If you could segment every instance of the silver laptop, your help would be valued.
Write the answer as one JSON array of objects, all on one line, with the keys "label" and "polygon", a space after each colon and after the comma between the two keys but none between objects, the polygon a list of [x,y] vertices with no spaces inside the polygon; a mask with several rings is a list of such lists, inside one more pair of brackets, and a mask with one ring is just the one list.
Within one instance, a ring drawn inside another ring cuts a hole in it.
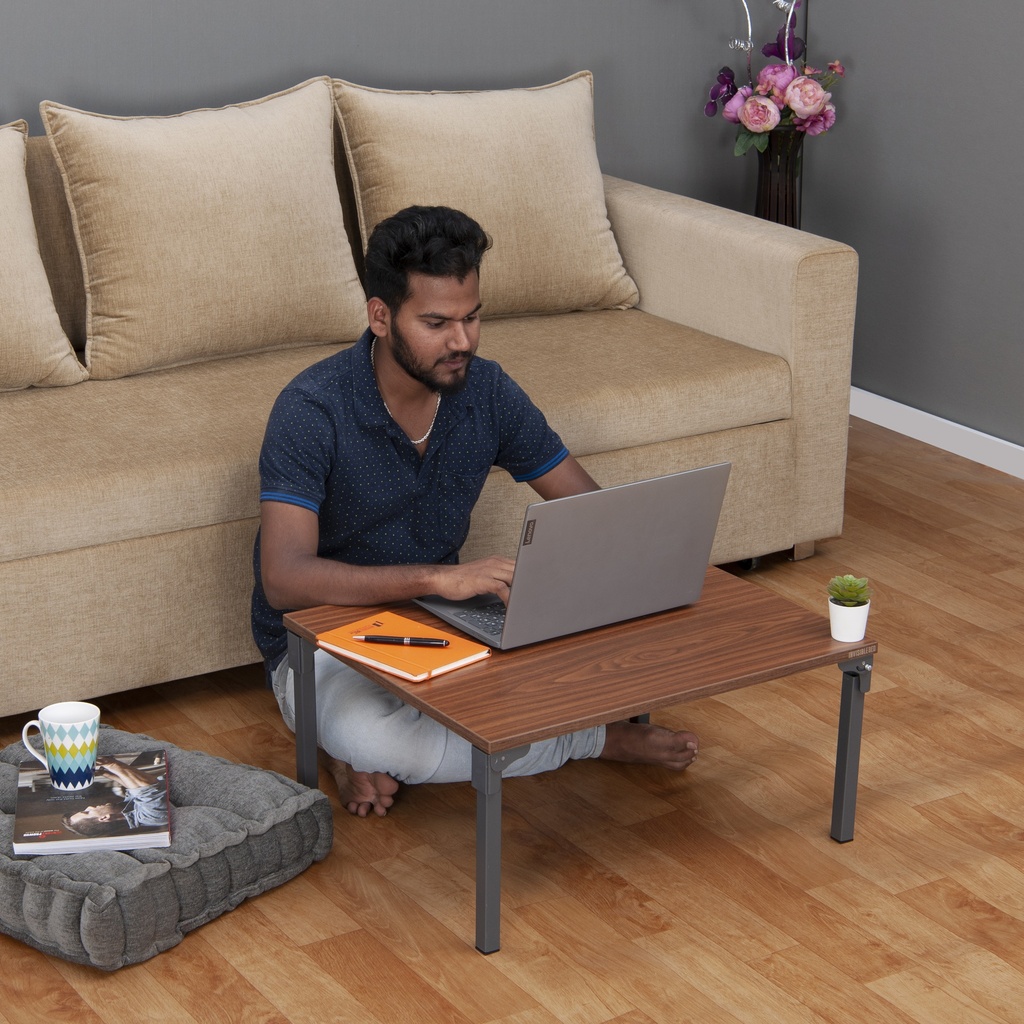
[{"label": "silver laptop", "polygon": [[507,607],[493,594],[455,602],[435,596],[420,597],[416,603],[490,647],[508,649],[646,615],[696,602],[702,589],[731,466],[724,463],[527,506]]}]

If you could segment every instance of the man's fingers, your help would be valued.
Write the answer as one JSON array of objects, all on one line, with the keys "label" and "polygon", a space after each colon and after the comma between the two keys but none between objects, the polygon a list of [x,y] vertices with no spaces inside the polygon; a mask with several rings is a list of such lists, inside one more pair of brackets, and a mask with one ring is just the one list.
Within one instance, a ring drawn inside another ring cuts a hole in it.
[{"label": "man's fingers", "polygon": [[496,593],[503,601],[507,600],[515,564],[513,560],[495,556],[452,567],[449,577],[450,583],[440,595],[453,600],[460,600],[488,593]]}]

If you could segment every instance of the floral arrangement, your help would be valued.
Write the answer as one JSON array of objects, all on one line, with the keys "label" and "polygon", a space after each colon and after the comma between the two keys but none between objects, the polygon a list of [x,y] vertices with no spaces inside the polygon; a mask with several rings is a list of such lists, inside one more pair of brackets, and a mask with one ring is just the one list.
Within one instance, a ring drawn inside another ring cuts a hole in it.
[{"label": "floral arrangement", "polygon": [[778,128],[790,128],[815,137],[826,132],[835,124],[836,112],[829,90],[837,79],[845,76],[845,68],[838,60],[831,62],[825,71],[806,65],[798,72],[795,62],[805,53],[805,42],[794,34],[793,17],[802,0],[774,0],[774,4],[787,12],[786,22],[779,31],[776,40],[763,46],[761,54],[775,61],[762,68],[754,82],[751,69],[752,33],[750,13],[746,0],[741,0],[747,16],[748,38],[732,40],[730,48],[746,51],[747,57],[747,84],[737,88],[734,70],[723,66],[709,93],[709,99],[704,109],[705,116],[714,117],[721,105],[722,117],[739,126],[734,152],[739,157],[753,147],[762,152],[768,147],[769,133]]}]

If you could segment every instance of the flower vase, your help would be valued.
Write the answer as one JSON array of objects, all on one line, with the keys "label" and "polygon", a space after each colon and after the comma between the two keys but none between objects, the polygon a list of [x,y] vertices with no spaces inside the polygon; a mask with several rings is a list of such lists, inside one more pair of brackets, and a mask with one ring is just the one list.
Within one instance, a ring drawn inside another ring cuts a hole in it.
[{"label": "flower vase", "polygon": [[764,151],[758,151],[758,175],[754,215],[764,219],[796,228],[800,227],[801,220],[800,201],[800,180],[803,142],[805,133],[790,127],[778,127],[768,133],[768,143]]}]

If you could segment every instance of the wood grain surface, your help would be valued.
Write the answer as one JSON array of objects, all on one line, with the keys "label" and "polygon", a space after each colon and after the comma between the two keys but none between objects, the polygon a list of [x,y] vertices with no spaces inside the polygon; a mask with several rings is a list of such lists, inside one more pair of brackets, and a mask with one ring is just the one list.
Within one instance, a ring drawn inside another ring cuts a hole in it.
[{"label": "wood grain surface", "polygon": [[[700,734],[701,756],[685,774],[591,760],[504,784],[502,950],[484,958],[473,947],[475,793],[469,783],[403,789],[387,818],[355,821],[335,806],[335,844],[326,861],[187,936],[180,945],[140,965],[110,974],[64,963],[0,935],[0,1024],[61,1021],[118,1024],[128,1021],[401,1024],[736,1024],[1022,1024],[1024,1000],[1024,482],[854,419],[843,537],[819,542],[815,556],[795,563],[774,555],[741,578],[821,616],[826,579],[839,572],[870,576],[875,590],[868,633],[880,644],[865,712],[856,839],[840,846],[828,837],[838,692],[834,665],[664,708],[653,720]],[[292,775],[295,749],[257,665],[97,699],[106,723]],[[0,743],[15,742],[28,714],[0,720]]]},{"label": "wood grain surface", "polygon": [[[855,644],[832,641],[827,618],[721,569],[710,567],[700,600],[692,606],[507,651],[495,650],[490,659],[432,680],[415,683],[350,662],[358,669],[488,753],[649,712],[673,703],[681,703],[873,653],[878,645],[870,638]],[[286,615],[288,628],[306,639],[366,617],[366,607],[321,607]],[[438,627],[445,625],[416,605],[394,606],[403,615]]]}]

